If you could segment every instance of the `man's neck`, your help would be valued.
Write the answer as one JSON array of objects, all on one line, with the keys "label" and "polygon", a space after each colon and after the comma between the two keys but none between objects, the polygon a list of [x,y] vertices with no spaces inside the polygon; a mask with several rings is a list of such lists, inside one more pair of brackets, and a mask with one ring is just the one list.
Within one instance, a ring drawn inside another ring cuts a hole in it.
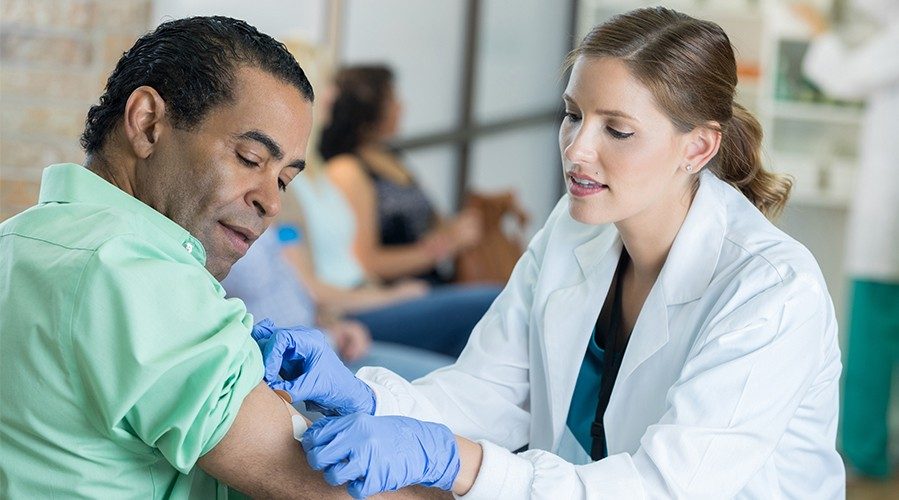
[{"label": "man's neck", "polygon": [[96,153],[88,156],[85,162],[85,168],[86,168],[130,195],[134,196],[133,179],[127,174],[123,168],[117,166],[123,163],[110,158],[106,154],[100,153]]}]

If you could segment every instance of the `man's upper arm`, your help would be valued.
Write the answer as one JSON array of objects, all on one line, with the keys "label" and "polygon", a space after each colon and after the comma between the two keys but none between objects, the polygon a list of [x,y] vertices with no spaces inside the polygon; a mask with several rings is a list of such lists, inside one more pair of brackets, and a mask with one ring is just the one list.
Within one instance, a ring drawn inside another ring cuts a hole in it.
[{"label": "man's upper arm", "polygon": [[197,461],[197,465],[214,477],[243,492],[254,497],[275,498],[348,498],[345,489],[326,485],[321,474],[310,470],[300,445],[293,437],[291,416],[295,413],[263,383],[259,383],[245,398],[232,425],[220,442]]},{"label": "man's upper arm", "polygon": [[[301,446],[292,436],[292,415],[298,413],[286,404],[263,383],[259,383],[246,397],[231,427],[221,441],[211,450],[197,461],[197,465],[212,476],[249,495],[262,498],[313,498],[317,499],[349,498],[344,486],[334,487],[325,484],[321,474],[310,469]],[[379,495],[375,498],[395,499],[427,499],[452,498],[448,492],[438,489],[415,486],[395,492]]]}]

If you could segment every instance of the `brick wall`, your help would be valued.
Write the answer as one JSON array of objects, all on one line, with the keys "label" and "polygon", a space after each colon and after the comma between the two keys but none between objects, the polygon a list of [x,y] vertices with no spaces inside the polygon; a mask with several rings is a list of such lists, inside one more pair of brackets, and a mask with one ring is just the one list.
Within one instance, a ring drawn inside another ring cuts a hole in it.
[{"label": "brick wall", "polygon": [[63,162],[81,163],[85,157],[78,142],[88,108],[98,100],[108,75],[121,55],[136,39],[150,28],[151,0],[0,0],[0,220],[4,220],[36,203],[42,169],[49,164]]}]

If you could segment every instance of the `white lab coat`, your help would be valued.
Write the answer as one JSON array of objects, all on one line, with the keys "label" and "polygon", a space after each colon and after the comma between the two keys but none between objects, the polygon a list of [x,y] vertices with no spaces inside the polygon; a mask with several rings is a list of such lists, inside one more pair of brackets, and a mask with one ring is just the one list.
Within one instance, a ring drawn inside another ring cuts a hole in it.
[{"label": "white lab coat", "polygon": [[[507,286],[475,329],[459,361],[410,384],[384,368],[362,368],[358,373],[376,392],[378,415],[399,414],[444,423],[456,433],[480,441],[485,453],[477,481],[465,498],[621,499],[626,498],[838,498],[844,495],[844,468],[835,448],[840,360],[833,308],[817,263],[806,249],[770,224],[738,191],[705,172],[695,200],[633,330],[604,420],[609,457],[579,466],[555,454],[564,434],[570,400],[588,341],[614,273],[622,245],[615,227],[583,225],[569,217],[567,196],[560,201],[515,268]],[[510,452],[527,444],[530,450],[516,455]]]},{"label": "white lab coat", "polygon": [[825,34],[811,44],[803,63],[804,73],[828,94],[845,99],[865,99],[867,104],[862,123],[859,147],[859,167],[849,223],[846,264],[848,272],[852,277],[899,283],[899,175],[899,38],[899,2],[877,2],[882,8],[874,14],[887,23],[883,30],[858,48],[849,48],[834,34]]}]

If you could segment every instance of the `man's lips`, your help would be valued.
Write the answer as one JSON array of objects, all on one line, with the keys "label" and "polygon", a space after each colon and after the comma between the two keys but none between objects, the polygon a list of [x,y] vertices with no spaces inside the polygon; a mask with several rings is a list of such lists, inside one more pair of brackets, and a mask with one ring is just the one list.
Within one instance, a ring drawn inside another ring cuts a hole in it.
[{"label": "man's lips", "polygon": [[246,253],[250,246],[259,236],[255,231],[245,227],[226,223],[220,221],[219,223],[223,228],[226,234],[233,247],[242,255]]}]

